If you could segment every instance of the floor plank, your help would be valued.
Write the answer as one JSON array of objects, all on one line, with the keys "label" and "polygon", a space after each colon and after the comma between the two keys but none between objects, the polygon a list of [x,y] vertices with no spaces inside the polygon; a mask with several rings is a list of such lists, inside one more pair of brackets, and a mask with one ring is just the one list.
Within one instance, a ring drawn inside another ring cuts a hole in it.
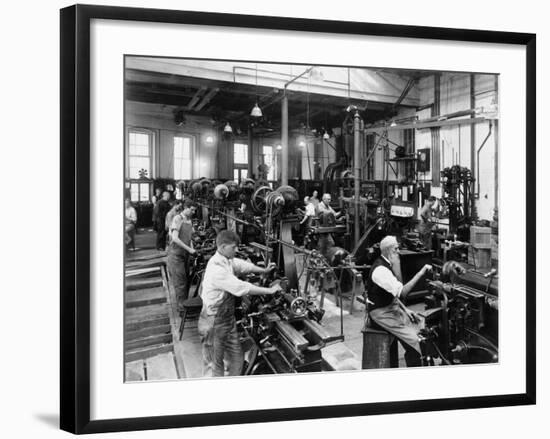
[{"label": "floor plank", "polygon": [[133,322],[137,320],[150,320],[154,318],[160,318],[158,317],[168,316],[168,311],[167,304],[156,304],[154,305],[143,306],[135,308],[129,308],[125,310],[126,322]]},{"label": "floor plank", "polygon": [[143,279],[137,278],[131,278],[127,279],[126,284],[126,291],[155,288],[163,286],[162,279],[161,277],[151,278],[152,279],[147,278]]},{"label": "floor plank", "polygon": [[160,354],[169,352],[173,352],[173,346],[170,344],[166,344],[162,345],[158,345],[136,350],[132,351],[127,351],[125,354],[125,359],[126,363],[155,356]]},{"label": "floor plank", "polygon": [[181,359],[185,372],[185,378],[198,378],[203,376],[202,363],[202,346],[200,342],[200,338],[196,327],[186,328],[184,332],[182,340],[174,343],[174,349],[175,355]]},{"label": "floor plank", "polygon": [[158,288],[153,288],[138,290],[127,291],[125,295],[125,303],[127,308],[136,307],[141,307],[150,305],[166,303],[167,301],[167,297],[165,289],[162,287],[156,287]]},{"label": "floor plank", "polygon": [[125,273],[126,278],[141,277],[139,278],[160,277],[161,266],[135,268],[131,269],[127,266]]},{"label": "floor plank", "polygon": [[153,326],[141,329],[134,331],[126,331],[126,341],[130,341],[155,335],[171,333],[171,328],[170,324],[166,324],[159,326]]},{"label": "floor plank", "polygon": [[133,321],[129,321],[127,317],[126,318],[125,330],[128,332],[137,331],[147,328],[152,327],[156,327],[164,325],[170,325],[170,320],[168,315],[161,315],[159,316],[153,316],[149,318],[146,317],[142,319]]},{"label": "floor plank", "polygon": [[143,360],[136,360],[138,361],[127,362],[125,366],[125,382],[145,381],[144,368],[144,364]]},{"label": "floor plank", "polygon": [[166,334],[156,334],[143,338],[136,339],[132,340],[126,340],[125,349],[129,351],[134,350],[145,347],[163,344],[168,344],[172,342],[172,336],[171,332]]},{"label": "floor plank", "polygon": [[160,380],[174,380],[178,379],[178,375],[176,369],[173,352],[169,352],[164,354],[149,358],[145,360],[147,371],[147,381]]}]

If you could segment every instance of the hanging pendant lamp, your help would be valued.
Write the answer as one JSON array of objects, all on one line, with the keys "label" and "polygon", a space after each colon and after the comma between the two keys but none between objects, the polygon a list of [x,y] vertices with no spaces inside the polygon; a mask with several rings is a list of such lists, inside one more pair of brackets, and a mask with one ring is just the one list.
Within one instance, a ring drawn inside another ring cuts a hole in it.
[{"label": "hanging pendant lamp", "polygon": [[258,74],[257,63],[256,66],[255,76],[256,80],[256,102],[254,106],[251,111],[250,116],[258,118],[263,116],[263,114],[258,104]]},{"label": "hanging pendant lamp", "polygon": [[262,117],[263,115],[263,114],[257,102],[256,103],[251,111],[250,116],[255,117]]}]

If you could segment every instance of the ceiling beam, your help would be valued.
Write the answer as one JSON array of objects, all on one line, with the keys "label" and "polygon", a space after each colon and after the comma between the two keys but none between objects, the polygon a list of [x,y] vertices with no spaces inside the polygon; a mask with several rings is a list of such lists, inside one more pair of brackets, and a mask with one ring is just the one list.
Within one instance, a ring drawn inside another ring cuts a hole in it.
[{"label": "ceiling beam", "polygon": [[209,103],[214,96],[218,93],[219,89],[220,88],[215,88],[213,89],[212,89],[204,96],[202,100],[193,110],[198,112],[199,111],[207,104]]},{"label": "ceiling beam", "polygon": [[196,92],[188,104],[186,108],[186,110],[191,110],[199,100],[205,92],[206,92],[207,88],[206,86],[201,86]]},{"label": "ceiling beam", "polygon": [[184,97],[191,98],[196,94],[193,92],[179,90],[168,88],[159,87],[157,84],[147,84],[133,83],[131,84],[127,84],[127,93],[133,93],[148,94],[146,93],[165,95]]}]

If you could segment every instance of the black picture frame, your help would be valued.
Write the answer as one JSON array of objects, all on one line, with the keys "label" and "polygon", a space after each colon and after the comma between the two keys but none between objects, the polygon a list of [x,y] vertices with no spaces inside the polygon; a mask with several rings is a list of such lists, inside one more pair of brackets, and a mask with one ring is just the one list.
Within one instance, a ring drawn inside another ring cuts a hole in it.
[{"label": "black picture frame", "polygon": [[[299,420],[329,417],[341,417],[536,404],[536,319],[535,308],[536,286],[536,113],[536,38],[534,34],[351,22],[149,9],[76,5],[61,10],[60,30],[61,148],[61,211],[60,273],[61,349],[60,425],[62,429],[76,434],[229,424]],[[90,22],[94,19],[135,21],[298,31],[471,42],[499,43],[524,46],[526,50],[526,173],[526,327],[526,393],[504,395],[310,407],[233,412],[192,414],[124,419],[90,420],[90,237]]]}]

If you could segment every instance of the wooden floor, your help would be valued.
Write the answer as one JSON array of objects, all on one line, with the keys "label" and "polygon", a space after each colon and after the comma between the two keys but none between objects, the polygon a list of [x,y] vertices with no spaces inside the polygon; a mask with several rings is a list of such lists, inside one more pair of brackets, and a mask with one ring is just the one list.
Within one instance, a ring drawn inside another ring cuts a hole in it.
[{"label": "wooden floor", "polygon": [[128,251],[125,263],[125,376],[127,382],[178,379],[183,377],[174,350],[173,344],[175,337],[172,307],[167,280],[165,253],[155,250],[155,234],[150,231],[142,231],[136,235],[134,251]]}]

